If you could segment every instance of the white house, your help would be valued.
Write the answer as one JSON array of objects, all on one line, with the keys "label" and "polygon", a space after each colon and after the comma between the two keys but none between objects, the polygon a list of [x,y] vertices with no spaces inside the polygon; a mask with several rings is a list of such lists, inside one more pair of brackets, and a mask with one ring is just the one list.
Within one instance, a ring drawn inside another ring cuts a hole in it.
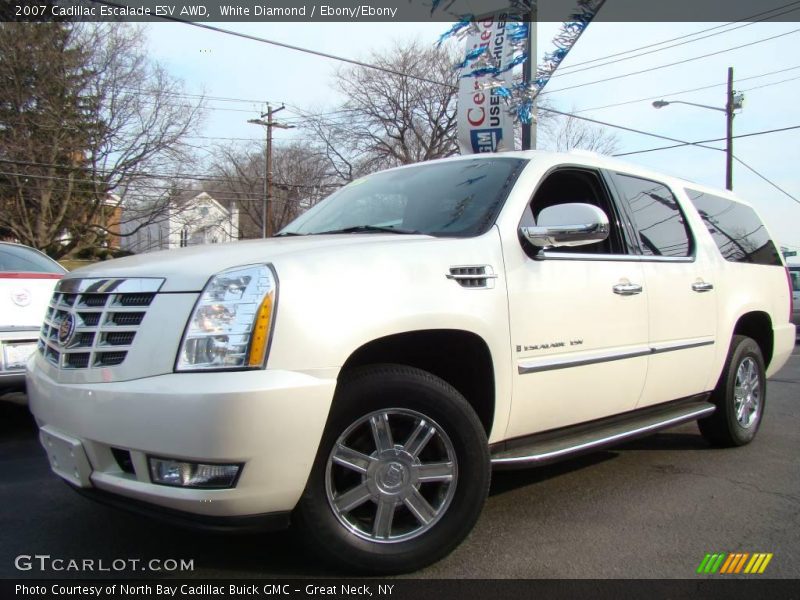
[{"label": "white house", "polygon": [[176,199],[162,215],[152,216],[140,207],[123,207],[122,237],[121,244],[123,249],[137,253],[195,245],[230,242],[238,239],[239,225],[239,211],[234,202],[229,209],[222,205],[206,192],[192,191]]}]

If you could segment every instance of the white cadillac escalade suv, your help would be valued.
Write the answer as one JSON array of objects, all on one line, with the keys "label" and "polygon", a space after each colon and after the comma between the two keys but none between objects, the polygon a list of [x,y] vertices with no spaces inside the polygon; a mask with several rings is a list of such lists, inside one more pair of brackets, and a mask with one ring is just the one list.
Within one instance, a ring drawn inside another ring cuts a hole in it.
[{"label": "white cadillac escalade suv", "polygon": [[183,249],[106,262],[64,277],[56,288],[27,377],[30,401],[52,469],[74,487],[99,500],[180,522],[218,529],[279,527],[294,522],[319,552],[347,568],[387,573],[413,570],[445,556],[469,533],[482,510],[492,469],[534,466],[695,419],[702,435],[715,445],[739,446],[752,440],[765,413],[766,378],[783,366],[795,344],[790,281],[779,252],[754,210],[733,195],[600,157],[524,152],[454,158],[390,170],[358,179],[315,206],[271,239]]}]

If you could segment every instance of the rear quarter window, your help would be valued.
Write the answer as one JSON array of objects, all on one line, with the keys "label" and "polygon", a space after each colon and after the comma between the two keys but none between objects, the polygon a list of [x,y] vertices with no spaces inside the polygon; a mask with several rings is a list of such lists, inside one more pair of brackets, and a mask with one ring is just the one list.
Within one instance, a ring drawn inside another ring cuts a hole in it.
[{"label": "rear quarter window", "polygon": [[766,227],[752,208],[743,204],[711,194],[690,189],[685,189],[724,258],[731,262],[735,262],[779,266],[783,265],[778,250],[769,236]]},{"label": "rear quarter window", "polygon": [[680,258],[690,256],[693,244],[689,229],[679,204],[667,186],[658,182],[616,172],[614,183],[623,199],[627,204],[627,209],[631,217],[642,252],[646,256],[654,256]]}]

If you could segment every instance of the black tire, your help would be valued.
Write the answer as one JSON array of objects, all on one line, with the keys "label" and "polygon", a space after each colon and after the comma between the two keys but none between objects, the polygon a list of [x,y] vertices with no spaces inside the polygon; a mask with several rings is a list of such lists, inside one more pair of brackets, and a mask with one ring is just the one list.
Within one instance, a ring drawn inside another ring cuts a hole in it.
[{"label": "black tire", "polygon": [[[764,412],[767,388],[764,360],[760,347],[753,339],[736,334],[732,340],[730,348],[721,377],[712,395],[712,402],[718,407],[712,415],[698,421],[700,431],[704,438],[714,445],[722,447],[742,446],[752,441],[758,431]],[[737,393],[737,383],[745,383],[744,388]]]},{"label": "black tire", "polygon": [[[443,380],[419,369],[397,365],[375,365],[354,370],[341,380],[310,477],[296,511],[295,522],[310,545],[323,558],[350,571],[387,574],[415,571],[446,556],[470,533],[487,498],[490,479],[490,462],[485,431],[474,411],[461,394]],[[379,508],[392,519],[378,519]],[[352,466],[343,466],[340,461],[352,458]],[[361,503],[349,509],[349,498]],[[436,480],[419,482],[421,475]],[[383,438],[386,430],[391,432],[391,438]],[[361,454],[348,454],[353,448]],[[415,443],[425,437],[424,445]]]}]

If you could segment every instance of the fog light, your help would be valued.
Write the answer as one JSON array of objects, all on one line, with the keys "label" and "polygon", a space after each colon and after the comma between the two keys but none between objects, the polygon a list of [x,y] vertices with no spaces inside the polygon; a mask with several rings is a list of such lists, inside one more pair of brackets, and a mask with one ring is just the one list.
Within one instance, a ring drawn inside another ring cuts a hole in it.
[{"label": "fog light", "polygon": [[170,486],[209,489],[225,489],[234,487],[242,467],[242,464],[208,464],[188,462],[162,458],[148,457],[151,479],[153,483]]}]

